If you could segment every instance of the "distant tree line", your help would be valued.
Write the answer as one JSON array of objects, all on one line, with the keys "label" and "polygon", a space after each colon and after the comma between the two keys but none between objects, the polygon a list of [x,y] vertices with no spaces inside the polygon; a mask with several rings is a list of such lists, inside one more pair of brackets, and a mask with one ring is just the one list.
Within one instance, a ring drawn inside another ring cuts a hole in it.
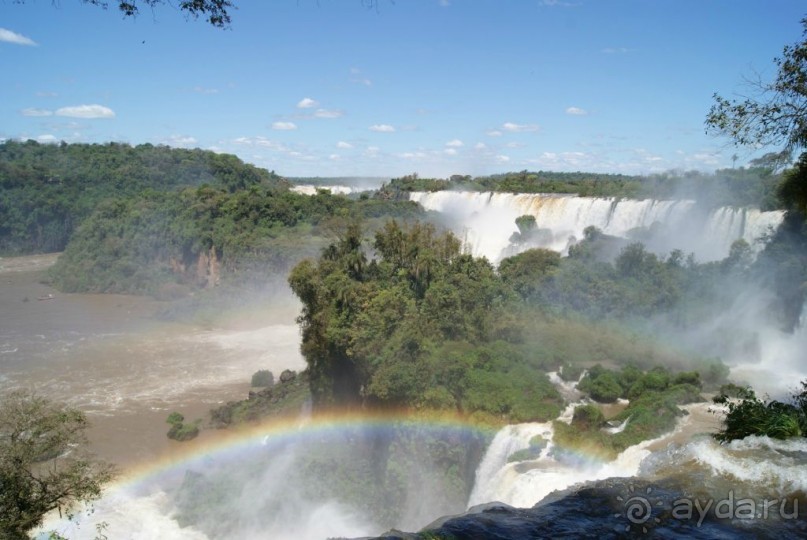
[{"label": "distant tree line", "polygon": [[207,151],[178,149],[148,144],[133,146],[118,143],[98,144],[40,144],[34,141],[5,141],[0,147],[0,254],[22,254],[59,251],[63,250],[77,226],[105,200],[135,196],[147,191],[164,192],[186,187],[207,185],[232,192],[255,186],[271,189],[281,189],[288,184],[274,173],[244,163],[235,156]]},{"label": "distant tree line", "polygon": [[455,175],[447,179],[431,178],[422,178],[415,174],[393,179],[382,188],[378,196],[384,198],[407,198],[409,192],[416,191],[466,190],[517,193],[546,193],[573,194],[589,197],[609,197],[643,199],[647,198],[666,199],[693,199],[717,206],[754,206],[766,210],[785,207],[781,185],[783,179],[778,162],[760,158],[754,161],[746,168],[720,169],[711,174],[697,171],[678,172],[674,171],[646,176],[577,172],[523,171],[479,177]]}]

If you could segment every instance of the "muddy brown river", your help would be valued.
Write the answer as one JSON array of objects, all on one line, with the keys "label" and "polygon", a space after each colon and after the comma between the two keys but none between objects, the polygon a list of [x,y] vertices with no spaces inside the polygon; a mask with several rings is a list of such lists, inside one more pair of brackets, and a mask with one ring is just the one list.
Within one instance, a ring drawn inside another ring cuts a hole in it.
[{"label": "muddy brown river", "polygon": [[56,254],[0,259],[0,393],[25,387],[55,400],[64,401],[86,412],[92,424],[89,434],[92,450],[100,457],[124,467],[151,460],[182,445],[166,438],[168,413],[179,410],[187,419],[206,418],[210,407],[247,396],[251,374],[260,369],[271,369],[277,376],[284,368],[299,370],[305,366],[299,351],[299,332],[294,320],[300,306],[288,290],[279,292],[264,306],[222,315],[213,324],[183,324],[157,319],[156,314],[167,307],[165,303],[138,296],[95,294],[64,294],[42,283],[48,267],[56,261]]}]

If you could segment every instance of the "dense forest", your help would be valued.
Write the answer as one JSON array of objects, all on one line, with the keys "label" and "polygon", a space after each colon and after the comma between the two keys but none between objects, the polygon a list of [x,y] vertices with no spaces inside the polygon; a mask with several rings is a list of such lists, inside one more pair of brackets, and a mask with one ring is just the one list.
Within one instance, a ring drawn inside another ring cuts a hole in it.
[{"label": "dense forest", "polygon": [[233,192],[253,186],[274,189],[284,188],[289,184],[273,173],[244,163],[235,156],[199,150],[185,150],[147,144],[136,146],[118,143],[98,144],[41,144],[34,141],[23,142],[8,140],[0,146],[0,254],[22,254],[63,250],[76,227],[93,212],[100,203],[108,199],[132,197],[147,191],[167,192],[186,187],[207,185]]},{"label": "dense forest", "polygon": [[748,168],[719,169],[712,174],[695,171],[680,172],[676,171],[646,176],[637,176],[580,172],[523,171],[479,177],[455,175],[447,179],[422,178],[415,174],[393,179],[380,190],[380,197],[397,198],[407,197],[409,192],[418,191],[463,190],[520,193],[559,193],[593,197],[676,199],[693,199],[717,206],[754,206],[764,210],[781,208],[782,204],[777,190],[782,179],[778,163],[772,163],[772,158],[759,159],[752,162]]}]

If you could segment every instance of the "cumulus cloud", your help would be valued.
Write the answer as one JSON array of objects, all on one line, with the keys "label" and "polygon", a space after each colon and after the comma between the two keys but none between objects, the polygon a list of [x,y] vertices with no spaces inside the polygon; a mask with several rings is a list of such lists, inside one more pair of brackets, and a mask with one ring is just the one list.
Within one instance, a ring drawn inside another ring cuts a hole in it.
[{"label": "cumulus cloud", "polygon": [[455,139],[448,141],[445,145],[449,147],[458,148],[464,146],[464,144],[461,140],[457,139]]},{"label": "cumulus cloud", "polygon": [[31,39],[25,36],[4,28],[0,28],[0,42],[3,42],[21,45],[32,46],[38,45]]},{"label": "cumulus cloud", "polygon": [[339,141],[338,143],[337,141],[336,147],[342,149],[352,149],[353,145],[347,142],[343,141]]},{"label": "cumulus cloud", "polygon": [[584,109],[572,106],[573,107],[569,107],[565,110],[566,114],[567,114],[575,116],[584,116],[588,114],[588,112]]},{"label": "cumulus cloud", "polygon": [[305,109],[309,108],[313,108],[319,105],[319,102],[311,98],[306,97],[302,99],[297,103],[297,108]]},{"label": "cumulus cloud", "polygon": [[501,129],[508,132],[534,132],[539,130],[539,126],[534,124],[519,124],[511,122],[506,122],[502,125]]},{"label": "cumulus cloud", "polygon": [[96,118],[114,118],[115,114],[113,110],[101,105],[93,104],[91,105],[83,105],[63,107],[56,110],[55,113],[58,116],[77,118],[93,119]]},{"label": "cumulus cloud", "polygon": [[487,135],[493,137],[498,137],[502,136],[502,132],[498,130],[491,130],[487,132]]},{"label": "cumulus cloud", "polygon": [[51,111],[46,109],[34,108],[27,108],[20,111],[23,116],[36,117],[43,117],[50,116],[54,113]]},{"label": "cumulus cloud", "polygon": [[54,135],[50,134],[44,134],[42,135],[41,135],[36,138],[37,142],[43,143],[46,144],[50,144],[58,142],[58,140]]},{"label": "cumulus cloud", "polygon": [[510,157],[506,155],[497,155],[496,158],[495,158],[498,163],[506,163],[510,161]]},{"label": "cumulus cloud", "polygon": [[386,124],[376,124],[369,127],[368,129],[375,132],[387,133],[391,133],[396,131],[394,127],[390,125]]},{"label": "cumulus cloud", "polygon": [[453,156],[457,154],[457,150],[454,148],[447,148],[444,150],[444,154]]},{"label": "cumulus cloud", "polygon": [[341,155],[333,153],[335,154],[330,154],[329,157],[330,160],[339,160]]},{"label": "cumulus cloud", "polygon": [[479,150],[483,150],[487,149],[487,145],[486,144],[482,142],[479,142],[475,144],[474,149]]},{"label": "cumulus cloud", "polygon": [[296,124],[289,122],[277,121],[272,124],[272,129],[275,130],[287,131],[292,130],[296,130],[297,128]]},{"label": "cumulus cloud", "polygon": [[330,119],[339,118],[343,116],[343,111],[339,110],[329,110],[320,108],[313,114],[317,118]]}]

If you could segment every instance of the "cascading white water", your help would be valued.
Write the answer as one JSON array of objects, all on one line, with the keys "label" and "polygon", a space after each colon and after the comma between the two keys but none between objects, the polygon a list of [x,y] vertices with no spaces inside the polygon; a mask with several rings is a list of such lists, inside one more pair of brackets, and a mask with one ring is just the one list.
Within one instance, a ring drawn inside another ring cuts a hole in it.
[{"label": "cascading white water", "polygon": [[[505,426],[496,435],[477,470],[475,484],[468,503],[469,508],[479,504],[496,501],[522,508],[531,507],[554,491],[562,490],[579,483],[615,477],[633,477],[639,474],[641,464],[651,453],[649,448],[671,439],[684,428],[690,417],[685,416],[671,433],[665,434],[655,439],[647,440],[627,448],[611,462],[603,462],[599,459],[576,452],[556,450],[551,440],[554,434],[552,423],[530,423]],[[537,458],[515,462],[508,462],[508,458],[518,451],[528,447],[530,439],[536,435],[542,435],[550,441]],[[569,411],[577,404],[571,404],[558,420],[572,419]],[[703,404],[682,407],[688,411]]]},{"label": "cascading white water", "polygon": [[[571,195],[441,191],[432,193],[416,192],[410,194],[410,200],[417,202],[426,209],[448,214],[458,223],[456,231],[474,255],[483,256],[494,262],[529,247],[541,247],[565,253],[569,246],[583,238],[584,228],[594,226],[609,235],[625,238],[639,238],[653,251],[663,254],[675,249],[694,254],[699,261],[719,260],[728,255],[731,243],[742,238],[757,249],[760,239],[780,224],[784,216],[782,211],[763,212],[757,209],[725,207],[713,209],[703,207],[691,200],[641,200],[582,197]],[[516,218],[523,215],[535,216],[537,228],[545,232],[526,245],[512,246],[510,236],[518,230],[515,224]],[[637,236],[637,229],[647,229]]]}]

